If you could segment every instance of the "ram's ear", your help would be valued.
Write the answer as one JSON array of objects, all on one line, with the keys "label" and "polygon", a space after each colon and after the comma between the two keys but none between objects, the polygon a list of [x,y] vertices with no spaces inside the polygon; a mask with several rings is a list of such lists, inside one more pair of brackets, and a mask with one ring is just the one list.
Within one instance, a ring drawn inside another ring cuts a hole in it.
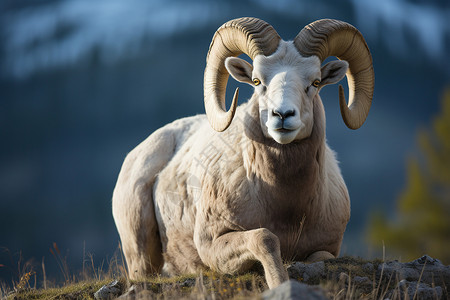
[{"label": "ram's ear", "polygon": [[321,81],[320,85],[323,86],[330,84],[333,84],[339,82],[345,75],[348,69],[349,65],[346,61],[340,60],[334,60],[324,65],[321,69]]},{"label": "ram's ear", "polygon": [[236,80],[240,82],[247,83],[253,85],[252,76],[253,66],[244,60],[236,57],[228,57],[225,61],[225,66],[231,76]]}]

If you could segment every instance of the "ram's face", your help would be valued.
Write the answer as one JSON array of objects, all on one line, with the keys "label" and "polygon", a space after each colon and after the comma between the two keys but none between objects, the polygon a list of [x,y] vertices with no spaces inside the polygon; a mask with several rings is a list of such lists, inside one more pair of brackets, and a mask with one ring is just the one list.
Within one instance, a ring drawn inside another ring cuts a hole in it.
[{"label": "ram's face", "polygon": [[253,66],[238,58],[228,58],[225,63],[230,74],[238,81],[248,83],[254,86],[259,103],[260,120],[262,130],[266,137],[271,138],[281,144],[286,144],[309,137],[312,131],[314,121],[313,103],[321,88],[326,84],[337,82],[343,78],[348,67],[347,63],[343,61],[334,61],[321,68],[320,61],[316,56],[302,57],[290,42],[281,42],[277,51],[272,55],[267,57],[262,55],[256,56],[253,62]]},{"label": "ram's face", "polygon": [[[310,136],[313,125],[313,101],[318,93],[321,76],[319,59],[315,57],[304,58],[300,56],[294,47],[285,47],[285,51],[280,51],[269,57],[259,56],[255,58],[252,76],[256,82],[261,81],[255,87],[255,91],[259,96],[259,105],[261,126],[266,136],[272,138],[277,142],[281,144],[286,144],[296,140],[303,139]],[[292,54],[289,50],[294,51]]]}]

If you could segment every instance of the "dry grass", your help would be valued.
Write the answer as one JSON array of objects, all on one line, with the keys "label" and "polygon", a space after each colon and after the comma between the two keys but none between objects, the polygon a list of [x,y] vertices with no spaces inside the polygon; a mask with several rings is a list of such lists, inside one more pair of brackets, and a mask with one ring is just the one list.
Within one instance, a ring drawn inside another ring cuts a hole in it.
[{"label": "dry grass", "polygon": [[[249,273],[238,276],[221,275],[211,272],[207,272],[204,274],[196,274],[173,277],[164,277],[158,276],[150,277],[142,281],[128,281],[123,277],[119,279],[119,285],[122,293],[125,293],[132,285],[135,289],[137,298],[140,296],[150,297],[156,299],[225,299],[255,297],[267,288],[264,277],[255,273]],[[61,287],[57,288],[38,289],[34,288],[23,288],[4,295],[6,299],[94,299],[94,293],[99,290],[102,286],[112,282],[113,278],[107,278],[100,280],[93,279],[89,281],[74,282],[65,284]]]},{"label": "dry grass", "polygon": [[101,281],[94,281],[82,282],[66,284],[63,287],[57,288],[37,289],[33,288],[25,288],[12,293],[6,294],[6,299],[16,299],[14,300],[27,299],[94,299],[94,293],[104,285],[110,281],[105,279]]},{"label": "dry grass", "polygon": [[[0,298],[5,299],[94,299],[94,293],[103,286],[115,280],[119,281],[118,285],[122,294],[127,292],[133,285],[135,295],[133,299],[147,298],[156,299],[239,299],[258,298],[267,287],[261,267],[257,267],[252,271],[245,274],[232,276],[206,271],[202,273],[171,277],[153,276],[140,281],[129,281],[120,247],[113,258],[107,262],[96,265],[91,255],[84,255],[82,270],[77,276],[70,274],[63,256],[55,244],[52,249],[54,257],[58,263],[64,281],[58,286],[47,279],[44,260],[37,270],[32,269],[31,264],[19,264],[22,268],[19,276],[10,287],[3,283],[0,287]],[[393,299],[403,300],[405,293],[401,293],[397,286],[399,279],[386,276],[383,272],[377,273],[378,267],[383,264],[383,260],[375,260],[369,261],[358,258],[348,257],[344,257],[336,259],[325,261],[325,277],[309,279],[306,283],[303,278],[294,278],[308,284],[319,285],[325,289],[329,298],[338,300],[363,299],[371,300],[384,299],[389,295]],[[370,278],[369,283],[359,284],[352,280],[357,276]],[[444,297],[448,294],[445,287]],[[374,267],[367,268],[368,264]]]},{"label": "dry grass", "polygon": [[84,254],[82,269],[78,275],[70,274],[67,262],[67,257],[63,256],[55,242],[50,251],[56,262],[63,279],[58,285],[47,278],[46,269],[44,259],[38,267],[30,262],[22,263],[23,260],[21,256],[16,267],[21,267],[16,278],[12,279],[11,284],[0,283],[0,299],[94,299],[94,293],[103,286],[115,280],[119,281],[121,293],[126,293],[130,287],[134,285],[137,295],[159,299],[217,299],[246,298],[258,295],[267,288],[264,277],[261,272],[255,271],[235,276],[220,274],[208,271],[197,274],[189,274],[171,277],[154,276],[138,281],[129,280],[120,246],[115,256],[106,263],[96,264],[92,255]]}]

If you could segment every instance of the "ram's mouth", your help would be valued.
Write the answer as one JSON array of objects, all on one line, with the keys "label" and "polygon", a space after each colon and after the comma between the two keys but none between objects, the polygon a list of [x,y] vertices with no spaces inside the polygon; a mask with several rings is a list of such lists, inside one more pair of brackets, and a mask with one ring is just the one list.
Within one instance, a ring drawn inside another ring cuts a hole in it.
[{"label": "ram's mouth", "polygon": [[284,128],[280,128],[275,130],[278,132],[285,133],[287,133],[294,131],[289,129]]}]

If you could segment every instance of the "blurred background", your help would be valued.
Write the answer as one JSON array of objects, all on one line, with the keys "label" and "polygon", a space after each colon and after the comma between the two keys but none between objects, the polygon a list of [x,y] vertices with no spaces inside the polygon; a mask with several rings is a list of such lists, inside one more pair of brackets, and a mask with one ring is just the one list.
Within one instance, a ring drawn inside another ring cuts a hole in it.
[{"label": "blurred background", "polygon": [[[111,195],[125,155],[156,129],[178,118],[203,113],[203,72],[209,44],[216,29],[229,19],[245,16],[259,17],[272,24],[284,40],[292,40],[305,25],[319,18],[335,18],[354,24],[363,34],[372,52],[376,79],[373,106],[364,127],[356,131],[347,130],[340,116],[336,86],[326,87],[321,93],[327,116],[327,136],[329,144],[337,153],[351,197],[352,215],[346,231],[341,254],[367,258],[380,257],[383,244],[388,257],[408,259],[427,253],[449,263],[450,233],[450,94],[445,92],[450,83],[450,2],[446,0],[314,0],[238,0],[227,1],[143,0],[1,0],[0,8],[0,281],[9,285],[18,281],[25,268],[33,268],[40,282],[44,261],[48,278],[57,282],[65,278],[57,264],[65,261],[70,274],[76,275],[90,256],[100,269],[115,255],[119,242],[111,211]],[[241,103],[251,95],[251,88],[241,85]]]}]

